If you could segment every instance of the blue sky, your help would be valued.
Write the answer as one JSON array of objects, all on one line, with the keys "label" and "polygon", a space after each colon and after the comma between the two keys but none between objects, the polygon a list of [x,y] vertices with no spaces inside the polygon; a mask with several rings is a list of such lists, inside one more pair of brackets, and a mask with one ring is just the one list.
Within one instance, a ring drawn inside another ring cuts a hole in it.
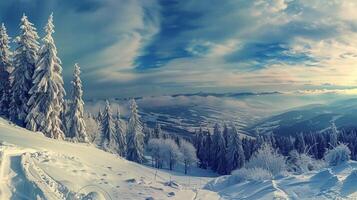
[{"label": "blue sky", "polygon": [[18,35],[18,25],[21,17],[24,12],[38,29],[40,36],[43,36],[43,28],[49,14],[53,11],[56,30],[55,37],[59,55],[63,62],[64,77],[67,87],[71,77],[74,63],[78,62],[81,66],[86,98],[140,96],[203,91],[215,92],[236,91],[261,91],[350,88],[357,86],[357,2],[353,0],[218,0],[207,1],[203,0],[182,1],[176,0],[22,0],[2,0],[0,4],[0,21],[5,23],[11,37]]}]

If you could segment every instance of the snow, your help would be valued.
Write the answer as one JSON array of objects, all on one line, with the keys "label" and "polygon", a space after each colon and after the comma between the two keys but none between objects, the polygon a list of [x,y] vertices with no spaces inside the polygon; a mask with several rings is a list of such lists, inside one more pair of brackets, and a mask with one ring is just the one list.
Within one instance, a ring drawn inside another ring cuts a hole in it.
[{"label": "snow", "polygon": [[0,199],[112,199],[197,199],[206,200],[229,199],[337,199],[357,199],[357,162],[350,161],[334,166],[296,175],[279,176],[271,180],[245,180],[234,175],[222,176],[214,179],[214,174],[202,169],[194,168],[186,175],[182,171],[171,171],[163,169],[159,170],[132,162],[96,148],[92,144],[80,143],[73,143],[47,138],[43,134],[32,132],[9,123],[5,120],[0,119]]},{"label": "snow", "polygon": [[[205,170],[196,169],[189,172],[189,176],[185,176],[183,172],[163,170],[159,170],[143,165],[128,161],[119,157],[96,148],[92,145],[66,142],[48,138],[40,134],[10,124],[6,120],[0,119],[0,164],[0,199],[20,199],[24,195],[32,199],[64,199],[72,197],[80,197],[83,199],[89,199],[90,194],[98,199],[145,199],[151,197],[155,199],[219,199],[218,195],[213,192],[202,189],[202,186],[212,179],[212,174]],[[174,183],[180,187],[173,187],[174,184],[166,184],[168,183]],[[126,181],[131,179],[136,181]]]},{"label": "snow", "polygon": [[292,175],[283,177],[279,177],[273,180],[265,180],[247,181],[233,175],[220,177],[208,183],[204,188],[217,192],[222,199],[293,199],[357,199],[357,162],[351,161],[341,165],[310,172],[299,175]]}]

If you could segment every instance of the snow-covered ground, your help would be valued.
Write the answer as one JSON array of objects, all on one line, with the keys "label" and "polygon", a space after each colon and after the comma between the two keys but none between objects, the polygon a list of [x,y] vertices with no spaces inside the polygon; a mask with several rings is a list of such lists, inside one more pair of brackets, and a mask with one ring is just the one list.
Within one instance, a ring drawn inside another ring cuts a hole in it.
[{"label": "snow-covered ground", "polygon": [[47,138],[38,133],[31,132],[13,125],[0,118],[0,199],[68,199],[72,199],[89,194],[106,199],[146,199],[152,197],[155,199],[219,199],[216,193],[201,188],[208,182],[213,179],[214,174],[208,172],[203,170],[196,169],[192,171],[191,175],[187,176],[180,172],[172,172],[165,170],[159,170],[127,161],[121,158],[98,149],[91,145],[87,144],[76,144]]},{"label": "snow-covered ground", "polygon": [[324,199],[357,199],[357,162],[352,161],[336,167],[327,168],[299,175],[293,175],[265,181],[243,181],[231,176],[214,177],[214,174],[204,170],[194,169],[188,177],[177,171],[159,170],[146,166],[127,161],[121,158],[98,149],[88,144],[76,144],[47,138],[39,133],[31,132],[8,123],[6,120],[0,119],[0,199],[80,199],[87,199],[84,195],[95,197],[99,199],[152,199],[197,199],[205,200],[228,199]]},{"label": "snow-covered ground", "polygon": [[216,179],[207,184],[204,188],[217,192],[222,199],[234,199],[255,200],[259,199],[263,200],[270,199],[290,199],[294,200],[309,199],[319,200],[338,199],[357,199],[357,162],[353,161],[334,167],[326,168],[320,170],[299,175],[292,175],[285,177],[278,178],[274,180],[258,181],[242,181],[233,175],[231,176],[223,176]]}]

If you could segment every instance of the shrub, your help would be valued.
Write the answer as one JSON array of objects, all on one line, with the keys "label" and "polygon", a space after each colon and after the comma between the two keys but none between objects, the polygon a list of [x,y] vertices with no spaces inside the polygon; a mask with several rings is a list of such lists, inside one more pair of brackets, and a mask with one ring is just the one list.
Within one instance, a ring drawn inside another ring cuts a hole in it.
[{"label": "shrub", "polygon": [[303,153],[299,154],[296,150],[294,150],[290,152],[289,155],[287,162],[288,171],[294,172],[298,174],[304,173],[310,171],[320,169],[323,167],[325,162],[320,160],[317,160],[313,158],[309,155],[305,153]]},{"label": "shrub", "polygon": [[245,166],[245,168],[250,169],[259,168],[267,170],[270,174],[274,177],[285,174],[287,170],[285,157],[280,154],[269,145],[265,144],[255,153]]},{"label": "shrub", "polygon": [[339,145],[332,149],[326,152],[326,153],[324,157],[325,161],[331,166],[336,166],[343,163],[344,163],[351,159],[350,158],[351,151],[349,149],[347,145],[343,144],[339,144]]},{"label": "shrub", "polygon": [[232,175],[235,176],[235,179],[242,180],[251,180],[255,181],[270,180],[274,177],[272,175],[268,170],[261,168],[248,168],[250,169],[245,168],[241,168],[232,172]]}]

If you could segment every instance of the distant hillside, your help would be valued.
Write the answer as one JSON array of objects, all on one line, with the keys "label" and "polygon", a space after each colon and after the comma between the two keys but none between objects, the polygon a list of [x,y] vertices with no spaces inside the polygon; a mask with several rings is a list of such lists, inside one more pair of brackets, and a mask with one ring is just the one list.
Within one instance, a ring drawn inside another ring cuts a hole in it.
[{"label": "distant hillside", "polygon": [[339,129],[344,129],[357,128],[357,99],[348,99],[334,102],[326,105],[318,104],[311,105],[302,107],[288,111],[278,115],[270,117],[246,129],[248,132],[264,134],[268,134],[272,133],[282,135],[288,135],[295,134],[301,132],[311,132],[322,131],[327,130],[330,126],[333,121]]}]

